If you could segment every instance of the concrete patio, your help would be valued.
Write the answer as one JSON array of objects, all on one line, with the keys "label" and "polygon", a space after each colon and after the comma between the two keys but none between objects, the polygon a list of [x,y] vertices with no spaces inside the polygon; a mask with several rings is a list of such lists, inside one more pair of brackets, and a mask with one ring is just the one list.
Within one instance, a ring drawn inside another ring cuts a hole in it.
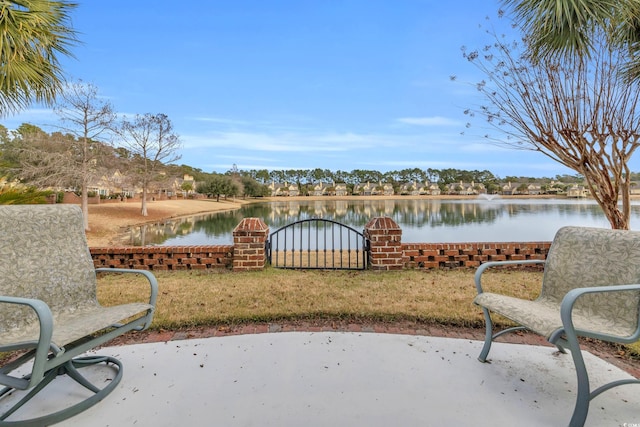
[{"label": "concrete patio", "polygon": [[[491,355],[493,363],[484,365],[476,360],[482,344],[473,340],[389,334],[336,332],[285,332],[265,334],[243,335],[100,348],[96,353],[115,356],[123,362],[125,371],[123,380],[112,394],[92,408],[59,425],[70,426],[275,426],[279,427],[348,426],[475,426],[565,426],[570,418],[575,398],[575,376],[570,355],[559,355],[550,347],[495,343]],[[640,425],[640,385],[627,385],[609,391],[593,400],[586,425],[595,427]],[[74,391],[84,395],[84,390],[62,377],[39,397],[38,410],[52,408],[71,401],[75,395],[63,386],[71,384]],[[592,385],[598,385],[611,378],[629,378],[627,373],[586,352]],[[105,368],[91,372],[93,378],[109,379],[113,372]],[[32,409],[21,416],[41,415]]]}]

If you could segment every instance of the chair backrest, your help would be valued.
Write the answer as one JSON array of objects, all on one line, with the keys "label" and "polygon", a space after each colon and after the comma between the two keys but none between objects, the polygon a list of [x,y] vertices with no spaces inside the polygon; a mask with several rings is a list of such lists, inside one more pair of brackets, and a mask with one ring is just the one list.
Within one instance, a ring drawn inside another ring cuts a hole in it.
[{"label": "chair backrest", "polygon": [[[85,236],[82,213],[79,207],[74,205],[18,205],[14,206],[0,206],[0,295],[31,298],[43,300],[54,313],[77,310],[83,307],[97,305],[96,290],[96,279],[94,267]],[[19,327],[33,320],[33,315],[26,315],[31,310],[13,307],[6,304],[0,304],[0,328],[12,328]]]},{"label": "chair backrest", "polygon": [[[640,283],[640,232],[599,228],[577,227],[562,227],[556,234],[548,254],[544,274],[541,298],[547,298],[559,302],[569,290],[580,287],[608,286]],[[577,307],[590,313],[604,315],[612,321],[633,325],[637,325],[640,306],[640,291],[587,295],[578,301]]]}]

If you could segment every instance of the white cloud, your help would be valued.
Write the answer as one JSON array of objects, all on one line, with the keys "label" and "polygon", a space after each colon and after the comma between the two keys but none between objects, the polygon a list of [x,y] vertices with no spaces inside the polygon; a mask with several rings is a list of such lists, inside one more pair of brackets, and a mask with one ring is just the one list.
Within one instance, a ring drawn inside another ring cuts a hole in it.
[{"label": "white cloud", "polygon": [[276,152],[342,152],[352,150],[363,150],[385,146],[398,146],[399,144],[396,137],[380,135],[371,135],[351,133],[327,133],[323,134],[295,133],[278,133],[274,134],[243,132],[221,132],[181,136],[185,148],[234,148],[240,150]]},{"label": "white cloud", "polygon": [[431,117],[411,117],[401,118],[397,119],[398,122],[406,124],[422,126],[457,126],[461,125],[461,122],[455,120],[440,116],[435,116]]},{"label": "white cloud", "polygon": [[224,155],[217,155],[216,157],[220,159],[226,159],[238,161],[242,161],[265,162],[273,161],[275,159],[271,158],[263,157],[236,155],[230,155],[232,154],[227,155],[223,154]]},{"label": "white cloud", "polygon": [[210,148],[235,148],[241,150],[279,152],[331,151],[338,150],[341,148],[334,145],[318,145],[316,141],[307,139],[306,141],[294,135],[272,135],[257,133],[235,132],[226,132],[224,133],[215,133],[196,136],[185,136],[182,138],[184,142],[185,148],[203,147]]},{"label": "white cloud", "polygon": [[227,125],[241,125],[245,126],[251,124],[251,122],[240,120],[231,119],[216,117],[205,117],[199,116],[201,117],[194,117],[188,118],[195,121],[210,123],[222,124]]},{"label": "white cloud", "polygon": [[17,129],[22,123],[30,123],[43,128],[54,123],[58,120],[58,116],[54,113],[53,109],[39,108],[33,108],[22,111],[18,114],[9,116],[2,120],[2,124],[9,129]]}]

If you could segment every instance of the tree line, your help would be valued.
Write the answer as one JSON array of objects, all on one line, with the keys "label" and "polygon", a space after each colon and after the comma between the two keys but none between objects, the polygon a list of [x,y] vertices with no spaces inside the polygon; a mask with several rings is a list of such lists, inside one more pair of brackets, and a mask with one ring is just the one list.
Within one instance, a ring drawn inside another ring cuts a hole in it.
[{"label": "tree line", "polygon": [[[0,124],[0,175],[12,180],[17,179],[26,184],[41,188],[49,187],[73,189],[80,195],[86,195],[89,182],[101,176],[111,176],[116,170],[122,172],[125,186],[140,186],[149,190],[166,186],[172,181],[185,175],[193,176],[196,186],[183,189],[217,198],[224,197],[262,197],[271,195],[270,183],[296,185],[302,194],[308,194],[317,183],[345,183],[351,192],[356,184],[371,183],[389,183],[397,190],[401,185],[411,183],[437,183],[443,191],[447,185],[459,182],[483,184],[489,193],[498,192],[503,184],[510,182],[524,183],[557,181],[565,184],[580,183],[584,180],[580,175],[557,175],[553,177],[498,176],[487,170],[465,170],[452,168],[436,169],[409,168],[384,172],[376,170],[358,169],[347,171],[317,168],[309,169],[270,170],[266,169],[244,170],[234,167],[223,173],[207,172],[185,164],[180,165],[170,162],[178,157],[174,152],[153,151],[148,143],[137,150],[135,146],[119,146],[93,139],[91,134],[86,139],[71,132],[56,131],[48,133],[36,125],[25,123],[12,132]],[[148,132],[153,120],[160,120],[168,130],[171,125],[163,115],[158,117],[148,115],[137,118],[144,123],[137,125]],[[127,122],[126,127],[129,132],[137,132],[134,123]]]},{"label": "tree line", "polygon": [[[206,173],[200,169],[184,165],[167,165],[167,171],[171,171],[177,176],[184,174],[192,175],[196,182],[195,192],[217,198],[224,197],[266,197],[272,195],[271,185],[293,185],[304,195],[309,195],[318,183],[330,185],[342,183],[346,184],[347,192],[352,193],[356,184],[373,183],[391,184],[397,194],[402,185],[414,183],[436,183],[442,191],[446,191],[447,185],[461,182],[483,184],[487,192],[493,194],[501,191],[503,185],[509,182],[524,185],[531,183],[549,184],[554,181],[564,188],[572,184],[582,184],[584,180],[583,176],[563,174],[551,177],[506,176],[501,178],[486,170],[467,170],[451,168],[439,169],[426,169],[412,168],[383,172],[375,170],[356,169],[349,171],[323,169],[319,168],[311,169],[268,170],[269,169],[244,170],[234,167],[223,173]],[[640,180],[640,173],[633,173],[634,179]]]},{"label": "tree line", "polygon": [[583,177],[579,175],[557,175],[553,177],[540,177],[510,176],[500,177],[487,170],[465,170],[453,168],[436,169],[430,168],[426,169],[412,168],[383,172],[375,170],[356,169],[349,171],[332,171],[328,169],[315,168],[316,169],[308,169],[272,170],[263,169],[255,170],[230,170],[227,174],[239,173],[243,176],[249,176],[260,183],[267,184],[272,182],[305,185],[315,184],[320,182],[327,183],[342,183],[354,185],[368,182],[375,183],[381,182],[396,185],[415,182],[420,183],[436,183],[444,186],[458,182],[471,183],[481,183],[487,186],[503,184],[509,182],[542,182],[555,180],[566,183],[578,183],[583,181]]}]

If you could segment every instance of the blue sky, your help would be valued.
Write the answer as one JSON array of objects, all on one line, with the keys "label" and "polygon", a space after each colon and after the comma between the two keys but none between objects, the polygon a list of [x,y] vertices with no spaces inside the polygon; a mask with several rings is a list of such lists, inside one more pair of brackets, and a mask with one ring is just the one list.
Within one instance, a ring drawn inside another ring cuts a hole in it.
[{"label": "blue sky", "polygon": [[[225,172],[235,164],[240,169],[323,169],[350,171],[354,169],[398,170],[407,168],[489,170],[498,176],[550,176],[573,172],[539,154],[502,149],[483,142],[483,128],[465,129],[466,119],[462,110],[480,103],[472,84],[483,76],[461,56],[461,46],[482,47],[483,31],[478,27],[500,7],[497,0],[444,2],[427,0],[199,0],[183,3],[164,0],[83,1],[73,13],[73,25],[80,33],[81,44],[74,49],[76,59],[64,59],[63,65],[70,77],[94,83],[120,114],[164,113],[169,116],[183,144],[179,164],[187,164],[207,172]],[[20,114],[3,119],[0,123],[13,130],[24,121],[45,127],[55,118],[50,110],[35,106]]]}]

